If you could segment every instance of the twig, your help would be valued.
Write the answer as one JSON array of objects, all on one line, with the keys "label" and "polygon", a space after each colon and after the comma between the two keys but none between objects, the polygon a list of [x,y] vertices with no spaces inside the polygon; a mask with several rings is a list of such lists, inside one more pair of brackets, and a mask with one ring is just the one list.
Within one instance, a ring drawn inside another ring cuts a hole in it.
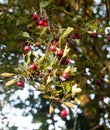
[{"label": "twig", "polygon": [[101,127],[101,125],[97,124],[99,125],[97,125],[90,129],[88,130],[96,130],[96,129]]}]

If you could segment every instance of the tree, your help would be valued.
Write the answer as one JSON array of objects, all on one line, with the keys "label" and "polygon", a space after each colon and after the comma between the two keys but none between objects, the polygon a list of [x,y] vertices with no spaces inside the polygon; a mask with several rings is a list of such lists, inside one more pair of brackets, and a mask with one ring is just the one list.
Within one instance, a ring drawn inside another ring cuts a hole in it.
[{"label": "tree", "polygon": [[[28,4],[25,0],[23,1],[10,1],[3,6],[1,4],[1,22],[2,26],[1,31],[2,36],[1,51],[2,52],[1,57],[3,58],[5,54],[6,60],[2,61],[3,66],[2,64],[1,68],[9,69],[8,72],[0,71],[3,72],[1,76],[6,78],[5,86],[13,85],[15,87],[16,82],[19,87],[23,87],[24,82],[31,85],[41,92],[40,99],[45,98],[39,103],[43,104],[49,101],[49,103],[46,107],[44,104],[42,109],[37,105],[37,114],[41,114],[43,111],[45,116],[42,121],[47,119],[46,116],[49,108],[50,114],[53,113],[55,108],[61,111],[62,104],[69,108],[70,119],[66,118],[62,119],[66,121],[66,129],[82,129],[86,130],[91,129],[105,129],[109,128],[109,105],[106,99],[110,100],[109,99],[109,85],[110,83],[109,78],[110,72],[109,55],[109,47],[110,37],[109,30],[106,28],[109,27],[109,17],[110,13],[109,10],[110,2],[107,0],[103,0],[97,4],[95,1],[84,1],[80,0],[74,1],[64,1],[60,0],[54,1],[55,0],[47,1],[43,0],[34,2],[35,1],[28,1]],[[18,62],[13,66],[12,60],[9,61],[8,55],[13,53],[17,53],[18,57]],[[76,114],[78,116],[73,115],[74,104],[79,103],[80,99],[80,105],[78,105],[81,112]],[[24,60],[18,66],[19,57],[22,52],[24,53],[23,56]],[[33,95],[31,95],[28,100],[33,107],[35,103],[40,101],[33,102]],[[44,123],[41,129],[48,129],[48,125]],[[14,106],[22,108],[23,104],[19,103]],[[55,123],[54,114],[48,118],[52,118],[53,124]],[[36,117],[32,111],[31,112],[36,121]],[[103,120],[103,124],[99,125],[101,120]],[[10,31],[10,28],[13,29],[14,32]],[[85,125],[87,119],[88,123]],[[13,21],[13,25],[11,24]],[[8,50],[9,54],[7,52]]]}]

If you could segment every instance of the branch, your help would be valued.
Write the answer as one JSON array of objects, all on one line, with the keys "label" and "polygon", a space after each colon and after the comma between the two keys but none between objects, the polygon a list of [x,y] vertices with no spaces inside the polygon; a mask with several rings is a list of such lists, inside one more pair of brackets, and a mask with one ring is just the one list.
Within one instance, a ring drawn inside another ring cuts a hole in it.
[{"label": "branch", "polygon": [[106,5],[106,16],[109,16],[109,4],[108,0],[106,0],[105,7]]},{"label": "branch", "polygon": [[90,129],[88,130],[96,130],[96,129],[101,127],[101,125],[97,124],[99,125],[97,125]]}]

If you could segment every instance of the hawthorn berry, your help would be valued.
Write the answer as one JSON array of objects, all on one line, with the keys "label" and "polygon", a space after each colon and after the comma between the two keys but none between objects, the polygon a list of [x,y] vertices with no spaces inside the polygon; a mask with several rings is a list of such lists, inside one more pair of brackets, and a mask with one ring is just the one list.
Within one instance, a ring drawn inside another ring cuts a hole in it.
[{"label": "hawthorn berry", "polygon": [[81,37],[77,32],[72,35],[72,39],[80,39]]},{"label": "hawthorn berry", "polygon": [[24,47],[24,51],[29,52],[31,49],[29,45],[27,45]]},{"label": "hawthorn berry", "polygon": [[104,100],[104,96],[102,94],[100,97],[101,102],[102,101]]},{"label": "hawthorn berry", "polygon": [[20,79],[17,83],[18,88],[19,87],[23,87],[24,86],[24,82],[21,80]]},{"label": "hawthorn berry", "polygon": [[56,51],[56,45],[51,45],[50,48],[50,50],[55,51]]},{"label": "hawthorn berry", "polygon": [[73,34],[72,37],[74,39],[76,39],[77,38],[75,34]]},{"label": "hawthorn berry", "polygon": [[110,41],[110,37],[108,37],[107,40]]},{"label": "hawthorn berry", "polygon": [[38,25],[43,25],[44,23],[44,21],[42,19],[38,21]]},{"label": "hawthorn berry", "polygon": [[71,61],[72,60],[68,58],[67,59],[66,58],[64,62],[67,66],[68,63],[69,65]]},{"label": "hawthorn berry", "polygon": [[64,108],[62,111],[61,109],[60,115],[63,119],[64,118],[68,115],[68,113]]},{"label": "hawthorn berry", "polygon": [[47,27],[48,26],[48,22],[46,21],[44,21],[43,24],[44,27]]},{"label": "hawthorn berry", "polygon": [[63,55],[63,51],[60,49],[56,51],[56,55],[58,56],[62,56]]},{"label": "hawthorn berry", "polygon": [[31,64],[29,68],[32,70],[36,70],[37,68],[36,64],[34,62],[32,65]]},{"label": "hawthorn berry", "polygon": [[69,78],[69,74],[67,73],[63,73],[62,76],[62,78],[67,79]]},{"label": "hawthorn berry", "polygon": [[41,45],[40,42],[37,42],[34,44],[38,47]]},{"label": "hawthorn berry", "polygon": [[34,20],[37,20],[39,17],[39,15],[35,12],[32,16],[33,21]]}]

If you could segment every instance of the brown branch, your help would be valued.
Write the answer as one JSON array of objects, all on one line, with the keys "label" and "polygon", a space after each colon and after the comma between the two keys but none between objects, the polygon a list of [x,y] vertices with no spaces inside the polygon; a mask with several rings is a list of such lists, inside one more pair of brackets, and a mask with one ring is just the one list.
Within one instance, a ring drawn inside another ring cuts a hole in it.
[{"label": "brown branch", "polygon": [[96,130],[96,129],[101,127],[101,125],[97,124],[99,125],[97,125],[90,129],[88,130]]},{"label": "brown branch", "polygon": [[108,0],[106,0],[105,7],[106,5],[106,16],[109,16],[109,4]]}]

